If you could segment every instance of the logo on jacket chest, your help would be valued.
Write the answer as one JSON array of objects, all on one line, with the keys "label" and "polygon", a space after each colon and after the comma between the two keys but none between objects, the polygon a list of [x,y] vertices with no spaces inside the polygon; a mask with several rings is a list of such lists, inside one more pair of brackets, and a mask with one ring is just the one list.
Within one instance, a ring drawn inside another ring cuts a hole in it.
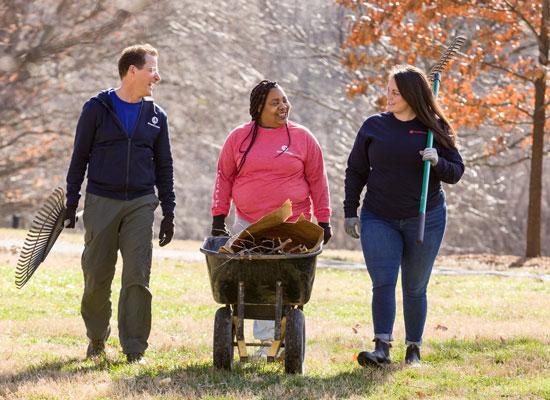
[{"label": "logo on jacket chest", "polygon": [[158,129],[160,129],[160,126],[158,126],[159,118],[155,116],[154,115],[151,119],[151,121],[148,121],[147,124],[154,127]]}]

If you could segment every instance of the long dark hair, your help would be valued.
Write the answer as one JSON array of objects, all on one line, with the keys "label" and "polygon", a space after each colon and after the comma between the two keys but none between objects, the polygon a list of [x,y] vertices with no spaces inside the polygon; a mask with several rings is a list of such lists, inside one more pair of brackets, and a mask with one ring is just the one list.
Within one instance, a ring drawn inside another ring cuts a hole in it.
[{"label": "long dark hair", "polygon": [[[250,103],[249,112],[253,122],[253,126],[248,135],[244,138],[239,147],[239,152],[244,153],[237,168],[237,176],[244,165],[247,156],[256,140],[261,115],[264,108],[267,97],[271,89],[279,87],[278,83],[275,81],[263,80],[253,88],[250,95]],[[283,152],[279,153],[277,157],[287,151],[290,146],[290,135],[288,125],[285,125],[288,139],[288,144]],[[241,150],[243,145],[250,135],[252,136],[250,142],[245,150]]]},{"label": "long dark hair", "polygon": [[411,65],[397,65],[390,70],[390,79],[394,78],[398,89],[401,95],[407,103],[412,109],[419,121],[429,128],[433,132],[435,141],[439,144],[446,148],[456,148],[456,134],[449,121],[435,97],[425,74],[418,68]]}]

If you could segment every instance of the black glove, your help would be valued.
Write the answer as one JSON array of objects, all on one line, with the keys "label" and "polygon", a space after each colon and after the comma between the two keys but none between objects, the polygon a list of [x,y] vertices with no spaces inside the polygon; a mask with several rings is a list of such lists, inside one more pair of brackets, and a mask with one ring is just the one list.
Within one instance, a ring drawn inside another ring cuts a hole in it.
[{"label": "black glove", "polygon": [[170,243],[173,237],[174,233],[174,224],[173,222],[174,218],[174,214],[169,214],[164,216],[162,220],[160,225],[159,240],[159,245],[162,247]]},{"label": "black glove", "polygon": [[225,215],[217,215],[213,217],[211,232],[212,237],[213,236],[230,236],[230,233],[229,233],[225,224]]},{"label": "black glove", "polygon": [[323,228],[324,232],[324,237],[323,244],[327,244],[330,239],[332,236],[332,231],[330,223],[324,222],[320,222],[317,224]]},{"label": "black glove", "polygon": [[[65,210],[63,219],[65,228],[74,229],[77,220],[76,213],[76,206],[70,206],[72,207],[67,207]],[[68,219],[69,223],[65,223]]]}]

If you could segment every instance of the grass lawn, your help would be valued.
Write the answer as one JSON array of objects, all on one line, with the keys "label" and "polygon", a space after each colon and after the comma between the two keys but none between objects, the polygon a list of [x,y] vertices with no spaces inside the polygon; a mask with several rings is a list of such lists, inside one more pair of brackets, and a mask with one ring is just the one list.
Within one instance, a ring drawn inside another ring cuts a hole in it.
[{"label": "grass lawn", "polygon": [[[234,372],[215,371],[212,366],[212,334],[214,313],[219,306],[212,299],[205,263],[191,263],[166,259],[154,259],[151,287],[153,295],[153,326],[145,364],[127,365],[120,351],[115,320],[107,348],[107,360],[97,364],[84,359],[87,342],[79,311],[82,282],[78,256],[52,253],[25,287],[18,291],[12,281],[17,254],[5,248],[0,254],[0,398],[5,399],[379,399],[498,399],[550,399],[550,288],[546,280],[489,276],[433,276],[429,290],[429,312],[422,352],[424,362],[422,368],[408,368],[404,365],[403,320],[400,310],[397,314],[392,366],[384,369],[360,368],[352,358],[359,351],[371,348],[370,298],[369,279],[366,272],[318,269],[311,300],[305,307],[307,340],[304,376],[287,376],[281,363],[269,364],[259,361],[236,365]],[[114,321],[120,281],[119,270],[113,287]],[[246,320],[246,334],[251,337],[251,322]]]}]

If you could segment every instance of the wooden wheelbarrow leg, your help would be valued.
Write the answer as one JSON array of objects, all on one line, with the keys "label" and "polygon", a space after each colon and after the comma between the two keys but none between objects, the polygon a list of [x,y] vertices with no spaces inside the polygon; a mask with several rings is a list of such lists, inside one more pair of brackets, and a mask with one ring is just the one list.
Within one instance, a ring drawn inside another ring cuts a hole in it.
[{"label": "wooden wheelbarrow leg", "polygon": [[241,362],[246,362],[248,358],[245,339],[244,336],[244,282],[240,281],[238,289],[237,317],[237,346]]},{"label": "wooden wheelbarrow leg", "polygon": [[286,317],[282,317],[283,302],[282,289],[282,285],[281,281],[276,281],[276,293],[275,316],[275,320],[274,339],[270,348],[268,352],[267,359],[268,362],[274,362],[277,354],[281,346],[282,338],[284,338],[284,334],[286,319]]}]

